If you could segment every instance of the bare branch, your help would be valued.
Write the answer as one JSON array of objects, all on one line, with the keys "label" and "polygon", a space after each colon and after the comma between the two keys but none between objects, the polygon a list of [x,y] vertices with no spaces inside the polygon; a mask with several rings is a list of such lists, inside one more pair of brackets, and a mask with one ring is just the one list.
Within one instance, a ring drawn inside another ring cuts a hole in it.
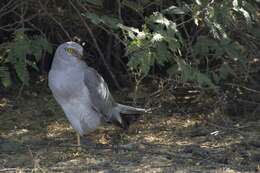
[{"label": "bare branch", "polygon": [[82,16],[80,12],[76,7],[71,1],[72,0],[69,0],[69,2],[73,8],[74,9],[81,20],[83,24],[87,30],[90,35],[91,38],[97,51],[98,51],[98,53],[106,68],[112,78],[114,83],[117,88],[121,90],[121,88],[118,82],[117,81],[115,76],[111,70],[110,67],[105,59],[105,57],[101,50],[93,33],[89,26]]},{"label": "bare branch", "polygon": [[60,22],[52,15],[51,14],[51,13],[47,11],[47,10],[41,2],[40,0],[38,1],[41,7],[50,18],[60,27],[65,34],[69,40],[72,40],[72,38],[68,32],[66,30],[61,23],[62,22]]}]

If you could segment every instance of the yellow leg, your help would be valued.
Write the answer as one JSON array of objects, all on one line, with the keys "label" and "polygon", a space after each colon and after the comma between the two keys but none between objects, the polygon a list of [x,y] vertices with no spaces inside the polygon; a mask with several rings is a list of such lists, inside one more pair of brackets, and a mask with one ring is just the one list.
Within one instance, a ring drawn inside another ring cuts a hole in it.
[{"label": "yellow leg", "polygon": [[77,138],[77,145],[80,146],[81,144],[80,139],[80,135],[77,133],[76,132]]}]

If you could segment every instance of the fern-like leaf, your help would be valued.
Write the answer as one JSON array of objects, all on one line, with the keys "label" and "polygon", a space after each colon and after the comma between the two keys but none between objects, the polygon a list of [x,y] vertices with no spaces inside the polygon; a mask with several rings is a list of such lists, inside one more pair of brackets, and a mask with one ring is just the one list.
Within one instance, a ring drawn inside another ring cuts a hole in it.
[{"label": "fern-like leaf", "polygon": [[[34,38],[30,38],[25,34],[25,30],[20,29],[15,32],[15,36],[12,42],[9,43],[7,47],[8,51],[7,62],[12,64],[14,66],[17,76],[25,85],[29,85],[29,81],[30,77],[27,67],[29,66],[37,70],[38,70],[36,63],[41,59],[43,52],[52,52],[52,48],[51,46],[45,38],[38,36],[32,37]],[[28,58],[28,55],[30,55],[30,58]]]},{"label": "fern-like leaf", "polygon": [[6,87],[7,87],[11,85],[11,80],[9,70],[8,68],[4,66],[0,66],[0,78],[1,82],[5,88]]}]

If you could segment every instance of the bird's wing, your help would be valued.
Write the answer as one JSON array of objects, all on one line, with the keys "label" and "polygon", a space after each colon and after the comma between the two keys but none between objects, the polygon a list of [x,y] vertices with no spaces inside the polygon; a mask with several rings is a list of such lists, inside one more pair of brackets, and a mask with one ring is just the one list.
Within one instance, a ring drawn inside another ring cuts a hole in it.
[{"label": "bird's wing", "polygon": [[84,78],[84,82],[87,87],[89,91],[90,95],[93,105],[101,114],[105,116],[106,119],[109,119],[111,115],[109,115],[115,103],[114,104],[114,100],[109,90],[107,85],[102,76],[98,74],[98,72],[94,69],[90,67],[88,67],[85,69]]}]

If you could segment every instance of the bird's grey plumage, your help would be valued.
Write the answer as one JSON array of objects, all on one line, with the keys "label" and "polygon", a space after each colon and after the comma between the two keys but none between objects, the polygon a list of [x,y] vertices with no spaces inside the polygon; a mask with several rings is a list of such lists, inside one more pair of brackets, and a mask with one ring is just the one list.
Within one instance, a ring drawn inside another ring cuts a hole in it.
[{"label": "bird's grey plumage", "polygon": [[116,103],[110,93],[107,85],[101,75],[94,69],[88,66],[84,61],[80,60],[80,56],[83,56],[83,48],[78,44],[74,42],[67,42],[62,44],[57,48],[49,75],[49,86],[55,98],[64,111],[73,128],[81,135],[83,135],[96,129],[100,124],[102,120],[109,122],[116,122],[122,126],[127,126],[130,122],[124,123],[128,120],[123,115],[134,114],[139,114],[146,111],[145,109],[137,108]]}]

